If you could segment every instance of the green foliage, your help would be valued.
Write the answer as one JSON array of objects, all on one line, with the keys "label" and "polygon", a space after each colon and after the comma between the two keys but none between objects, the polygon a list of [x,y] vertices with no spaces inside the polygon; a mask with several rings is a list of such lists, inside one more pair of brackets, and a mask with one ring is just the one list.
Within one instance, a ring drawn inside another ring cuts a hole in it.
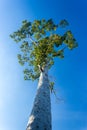
[{"label": "green foliage", "polygon": [[49,87],[51,94],[54,90],[54,82],[49,82]]},{"label": "green foliage", "polygon": [[69,25],[68,21],[64,19],[65,20],[61,20],[59,24],[60,27],[64,28]]},{"label": "green foliage", "polygon": [[[69,25],[67,21],[65,20],[60,21],[59,24],[55,24],[52,19],[47,20],[44,19],[40,20],[34,20],[33,22],[29,22],[26,20],[25,19],[22,23],[22,26],[16,31],[12,34],[10,36],[16,43],[20,42],[21,43],[20,47],[21,51],[21,54],[18,54],[18,58],[19,62],[21,65],[24,65],[28,68],[24,70],[24,76],[25,80],[30,79],[34,80],[39,78],[40,72],[38,65],[39,65],[42,67],[47,64],[48,64],[49,68],[54,64],[54,58],[56,57],[60,58],[64,58],[64,54],[65,48],[67,48],[71,50],[77,47],[78,46],[76,41],[71,31],[69,30],[68,30],[61,35],[57,33],[58,31],[56,30],[60,27],[64,28],[65,27]],[[52,84],[51,85],[52,87]]]}]

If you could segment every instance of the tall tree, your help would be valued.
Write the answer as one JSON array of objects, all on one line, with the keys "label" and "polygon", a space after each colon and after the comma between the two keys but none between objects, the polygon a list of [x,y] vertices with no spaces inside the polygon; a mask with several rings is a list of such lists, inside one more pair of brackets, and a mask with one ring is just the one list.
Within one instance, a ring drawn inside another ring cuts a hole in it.
[{"label": "tall tree", "polygon": [[19,62],[21,65],[25,65],[24,75],[24,79],[27,80],[33,80],[33,81],[38,79],[38,86],[37,91],[34,102],[33,106],[29,119],[27,126],[27,130],[52,130],[51,121],[51,106],[50,95],[50,91],[52,92],[53,90],[54,82],[49,81],[48,75],[48,71],[54,63],[55,56],[56,57],[64,59],[64,52],[66,48],[70,49],[71,50],[77,47],[78,46],[76,41],[71,31],[69,30],[64,31],[60,33],[58,33],[57,29],[60,28],[64,28],[69,25],[67,21],[65,19],[60,21],[59,24],[55,24],[52,19],[47,20],[43,19],[41,20],[35,20],[32,22],[26,20],[22,22],[22,25],[17,31],[10,35],[14,40],[16,43],[20,42],[20,44],[21,54],[18,54],[18,58]]}]

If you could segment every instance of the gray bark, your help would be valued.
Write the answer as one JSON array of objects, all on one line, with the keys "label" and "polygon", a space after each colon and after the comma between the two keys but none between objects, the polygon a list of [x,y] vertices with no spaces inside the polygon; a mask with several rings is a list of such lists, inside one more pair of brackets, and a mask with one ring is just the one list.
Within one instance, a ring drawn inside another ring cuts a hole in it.
[{"label": "gray bark", "polygon": [[52,130],[51,123],[51,108],[50,93],[49,86],[48,73],[48,69],[46,66],[43,71],[44,72],[41,72],[38,85],[37,92],[34,102],[33,106],[29,119],[27,126],[27,130]]}]

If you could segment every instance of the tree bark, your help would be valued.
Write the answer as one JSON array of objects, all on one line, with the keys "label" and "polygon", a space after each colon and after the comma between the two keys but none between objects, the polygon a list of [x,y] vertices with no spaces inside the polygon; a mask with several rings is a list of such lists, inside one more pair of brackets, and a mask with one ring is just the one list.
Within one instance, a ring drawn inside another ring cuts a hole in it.
[{"label": "tree bark", "polygon": [[37,91],[33,106],[29,119],[27,126],[27,129],[25,130],[52,130],[51,123],[51,108],[50,93],[49,87],[48,72],[48,67],[44,67],[43,72],[41,72],[38,85]]}]

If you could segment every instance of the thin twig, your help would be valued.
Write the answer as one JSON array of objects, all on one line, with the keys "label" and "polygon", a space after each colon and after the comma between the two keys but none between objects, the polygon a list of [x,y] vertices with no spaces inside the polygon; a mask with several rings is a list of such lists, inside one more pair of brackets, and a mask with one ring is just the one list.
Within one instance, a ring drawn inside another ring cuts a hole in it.
[{"label": "thin twig", "polygon": [[67,48],[67,44],[66,46],[61,50],[65,50]]},{"label": "thin twig", "polygon": [[54,89],[52,90],[55,96],[57,101],[59,102],[60,101],[64,102],[64,100],[60,98],[58,98]]}]

